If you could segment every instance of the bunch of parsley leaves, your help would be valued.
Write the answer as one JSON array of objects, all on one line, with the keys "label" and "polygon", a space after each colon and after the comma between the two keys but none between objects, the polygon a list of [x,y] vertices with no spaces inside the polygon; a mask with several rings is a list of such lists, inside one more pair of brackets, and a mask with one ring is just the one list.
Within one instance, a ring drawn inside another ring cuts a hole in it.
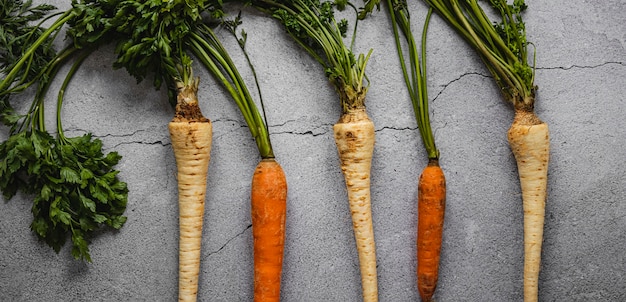
[{"label": "bunch of parsley leaves", "polygon": [[[86,18],[106,17],[113,6],[105,6],[106,1],[75,2],[70,10],[53,14],[54,7],[49,5],[33,6],[31,1],[13,0],[0,0],[0,73],[4,76],[0,82],[0,115],[4,124],[10,128],[9,138],[0,144],[0,189],[8,201],[20,191],[33,196],[31,230],[58,253],[69,237],[72,243],[71,253],[75,258],[91,261],[88,245],[95,230],[105,225],[115,229],[121,228],[127,219],[123,214],[126,208],[128,190],[126,184],[118,179],[118,171],[113,168],[122,157],[115,152],[104,154],[102,150],[102,142],[88,134],[77,137],[66,137],[63,131],[60,112],[63,101],[63,93],[78,68],[88,55],[94,51],[104,36],[92,26],[75,29],[70,33],[81,38],[57,53],[53,48],[53,42],[65,24],[72,21],[76,24],[86,24]],[[57,102],[57,132],[54,137],[47,130],[44,121],[44,100],[53,80],[63,64],[68,64],[73,61],[72,66],[61,86]],[[21,115],[13,110],[11,102],[24,100],[13,96],[31,87],[35,88],[35,95],[27,112]],[[47,28],[42,27],[42,21],[52,19],[52,25]]]}]

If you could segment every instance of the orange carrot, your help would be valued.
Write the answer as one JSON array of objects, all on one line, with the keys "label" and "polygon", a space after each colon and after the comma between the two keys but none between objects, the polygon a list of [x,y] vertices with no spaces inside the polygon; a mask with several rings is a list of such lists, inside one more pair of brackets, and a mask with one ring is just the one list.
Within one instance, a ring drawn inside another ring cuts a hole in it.
[{"label": "orange carrot", "polygon": [[197,99],[198,78],[187,84],[179,84],[175,118],[168,124],[173,150],[176,159],[179,203],[179,301],[196,301],[197,295],[202,231],[207,175],[210,156],[212,137],[212,123],[201,114]]},{"label": "orange carrot", "polygon": [[[393,30],[396,42],[396,46],[406,84],[413,106],[416,120],[429,161],[427,166],[423,170],[418,182],[418,208],[417,251],[417,287],[422,301],[431,302],[437,285],[444,221],[446,193],[446,183],[444,174],[439,165],[439,151],[435,144],[435,138],[430,124],[427,87],[426,56],[426,38],[428,26],[432,12],[432,8],[428,11],[422,32],[421,49],[421,59],[418,53],[418,47],[411,29],[410,15],[407,6],[400,0],[387,0]],[[405,60],[405,55],[401,45],[401,32],[409,47],[409,61]]]},{"label": "orange carrot", "polygon": [[418,193],[418,223],[417,246],[417,255],[418,267],[417,271],[418,283],[418,288],[422,301],[427,302],[431,301],[438,281],[438,274],[444,219],[446,192],[446,187],[445,176],[436,159],[431,159],[419,178]]},{"label": "orange carrot", "polygon": [[280,291],[284,244],[285,240],[285,230],[287,187],[286,177],[280,165],[271,157],[260,161],[255,170],[252,182],[251,193],[251,205],[252,227],[254,243],[254,301],[258,302],[275,301],[280,301]]},{"label": "orange carrot", "polygon": [[[339,121],[333,126],[334,136],[338,151],[342,171],[344,175],[360,267],[363,300],[367,302],[378,301],[376,257],[370,198],[370,173],[375,137],[374,125],[366,113],[365,98],[370,83],[365,84],[365,68],[373,50],[365,54],[355,55],[350,47],[344,44],[345,31],[341,30],[334,16],[334,5],[326,6],[326,3],[304,0],[283,1],[261,0],[252,4],[281,21],[290,36],[322,65],[327,77],[339,95],[342,112]],[[369,12],[361,12],[358,20]],[[357,27],[355,23],[354,28],[353,45]]]},{"label": "orange carrot", "polygon": [[378,301],[376,257],[370,198],[370,178],[371,162],[375,140],[374,125],[364,109],[358,109],[348,110],[334,126],[334,135],[341,163],[341,169],[344,175],[352,219],[354,233],[356,242],[360,265],[363,294],[363,301]]},{"label": "orange carrot", "polygon": [[524,217],[524,302],[538,301],[538,280],[540,265],[546,199],[549,155],[549,132],[547,124],[541,121],[532,111],[522,110],[516,110],[515,118],[508,132],[508,138],[511,149],[516,159],[522,194]]},{"label": "orange carrot", "polygon": [[[242,114],[245,121],[256,143],[261,159],[256,168],[252,179],[251,190],[251,217],[253,238],[254,280],[254,301],[279,301],[285,236],[287,185],[285,174],[275,158],[265,115],[265,110],[259,111],[246,85],[237,68],[224,47],[210,27],[202,25],[201,35],[194,36],[191,46],[195,54],[203,64],[220,82],[229,93]],[[260,104],[265,109],[255,69],[245,47],[245,38],[237,36],[237,21],[227,25],[228,29],[237,39],[255,80]]]}]

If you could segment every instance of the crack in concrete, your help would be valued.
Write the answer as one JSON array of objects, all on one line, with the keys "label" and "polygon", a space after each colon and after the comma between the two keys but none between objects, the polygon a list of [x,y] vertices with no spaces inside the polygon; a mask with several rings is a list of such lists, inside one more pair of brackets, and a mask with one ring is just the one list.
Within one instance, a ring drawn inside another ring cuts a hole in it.
[{"label": "crack in concrete", "polygon": [[[73,132],[90,133],[92,137],[97,139],[110,138],[129,138],[134,136],[139,133],[149,131],[145,129],[140,129],[136,130],[131,133],[114,134],[112,133],[101,135],[94,134],[94,133],[77,128],[69,128],[64,131],[69,132]],[[103,147],[103,150],[114,149],[122,145],[136,144],[149,145],[158,145],[167,146],[172,144],[168,142],[166,144],[161,140],[157,140],[153,142],[148,142],[136,140],[134,141],[127,141],[121,142],[116,144],[111,147]]]},{"label": "crack in concrete", "polygon": [[452,80],[445,84],[440,86],[441,87],[442,87],[440,91],[432,98],[431,102],[434,102],[448,87],[449,86],[458,81],[459,81],[465,77],[475,75],[487,78],[488,78],[492,77],[489,75],[485,75],[481,73],[477,72],[467,72]]},{"label": "crack in concrete", "polygon": [[113,149],[114,149],[122,145],[138,144],[143,145],[155,145],[168,146],[172,144],[170,142],[166,143],[160,140],[159,140],[152,142],[136,141],[132,141],[122,142],[117,144],[110,148]]},{"label": "crack in concrete", "polygon": [[227,118],[215,118],[217,119],[213,119],[210,121],[214,124],[219,123],[225,123],[230,122],[236,125],[239,125],[240,128],[248,128],[248,126],[246,124],[239,120]]},{"label": "crack in concrete", "polygon": [[299,132],[295,131],[285,131],[272,133],[272,134],[277,135],[283,134],[300,135],[308,135],[314,137],[322,135],[327,133],[328,132],[320,133],[313,133],[313,131],[312,131],[308,130],[310,131]]},{"label": "crack in concrete", "polygon": [[148,130],[142,129],[138,129],[140,130],[135,130],[135,131],[131,133],[119,134],[108,134],[101,136],[99,136],[100,138],[109,137],[121,138],[134,136],[135,135],[141,132],[145,132]]},{"label": "crack in concrete", "polygon": [[[320,136],[326,134],[332,130],[333,124],[322,124],[315,129],[325,128],[329,130],[319,132],[313,130],[295,131],[297,130],[275,132],[271,132],[271,135],[287,134],[296,135],[306,135],[314,137]],[[402,127],[388,126],[384,126],[375,130],[375,132],[381,132],[385,130],[403,131],[407,130],[411,131],[418,130],[418,127]],[[270,126],[270,128],[275,127],[285,126],[287,124],[291,122],[295,122],[295,120],[291,120],[286,122],[282,124],[278,124]]]},{"label": "crack in concrete", "polygon": [[594,65],[578,65],[574,64],[570,66],[565,67],[561,66],[551,67],[538,67],[535,69],[540,70],[561,70],[582,69],[590,69],[602,67],[608,65],[617,65],[626,66],[626,62],[610,61]]},{"label": "crack in concrete", "polygon": [[[279,135],[283,134],[294,135],[306,135],[314,137],[325,135],[331,131],[333,125],[326,123],[314,126],[312,130],[292,130],[271,132],[272,128],[278,128],[287,126],[289,124],[299,122],[295,119],[291,119],[280,123],[269,125],[270,135]],[[579,65],[575,64],[568,66],[544,67],[537,67],[536,70],[561,70],[584,69],[591,69],[603,67],[609,65],[613,65],[626,66],[626,62],[613,61],[609,61],[593,65]],[[431,102],[435,102],[444,91],[451,85],[469,76],[478,76],[486,78],[491,78],[493,76],[474,71],[464,73],[444,84],[439,86],[442,89],[432,98]],[[132,137],[142,132],[149,131],[146,129],[139,129],[131,133],[96,135],[92,133],[92,137],[97,138],[127,138]],[[154,145],[169,146],[171,143],[158,140],[152,142],[136,141],[128,141],[119,143],[108,149],[119,147],[121,145],[139,144],[146,145]],[[227,118],[218,118],[211,121],[215,124],[218,123],[232,123],[234,127],[244,128],[248,128],[247,124],[240,120]],[[385,130],[403,131],[406,130],[413,131],[418,129],[418,127],[401,127],[385,126],[376,130],[378,132]],[[72,131],[86,133],[91,132],[76,128],[70,128],[65,131]],[[213,138],[218,139],[222,135]]]},{"label": "crack in concrete", "polygon": [[408,130],[412,131],[418,129],[418,127],[403,127],[385,126],[381,127],[383,128],[377,129],[376,128],[375,132],[381,132],[385,130],[403,131]]},{"label": "crack in concrete", "polygon": [[284,122],[280,124],[269,125],[271,126],[269,127],[281,127],[293,122],[297,122],[297,120],[293,119],[289,120],[287,120]]},{"label": "crack in concrete", "polygon": [[86,134],[87,133],[91,133],[92,137],[98,138],[113,137],[117,138],[124,137],[128,137],[133,136],[141,132],[143,132],[148,131],[144,129],[140,129],[133,132],[132,133],[114,134],[111,133],[103,135],[97,135],[92,132],[88,131],[78,128],[69,128],[64,131],[66,132],[81,132]]},{"label": "crack in concrete", "polygon": [[252,224],[249,224],[244,230],[236,234],[225,242],[220,248],[214,251],[210,252],[209,251],[206,257],[205,255],[205,258],[209,257],[220,252],[221,251],[231,242],[239,237],[249,230],[252,226]]},{"label": "crack in concrete", "polygon": [[[610,62],[606,62],[594,65],[578,65],[574,64],[570,66],[565,67],[561,66],[553,67],[536,67],[537,70],[560,70],[583,69],[588,69],[599,68],[608,65],[615,65],[626,66],[626,62],[612,61],[608,61]],[[440,86],[442,88],[435,96],[430,102],[433,102],[445,91],[447,87],[458,81],[459,81],[465,77],[469,76],[476,75],[487,78],[492,78],[492,76],[483,74],[479,72],[467,72],[452,80],[445,84]]]},{"label": "crack in concrete", "polygon": [[[331,130],[333,125],[327,123],[323,123],[310,127],[313,129],[299,130],[273,131],[270,131],[270,135],[288,134],[297,135],[308,135],[314,137],[326,134]],[[275,128],[283,127],[289,124],[298,122],[298,120],[292,119],[291,120],[287,120],[283,123],[275,124],[269,126],[270,129]]]},{"label": "crack in concrete", "polygon": [[[287,131],[272,133],[273,134],[283,134],[304,135],[309,135],[314,137],[326,134],[327,133],[331,131],[325,131],[321,133],[313,133],[313,131],[309,130],[307,131],[302,132],[292,131]],[[400,131],[404,131],[408,130],[411,131],[418,130],[418,127],[403,127],[387,126],[383,126],[383,127],[376,129],[375,128],[375,132],[381,132],[385,130]],[[325,125],[328,126],[330,130],[331,128],[332,130],[332,125]]]},{"label": "crack in concrete", "polygon": [[330,130],[319,132],[315,132],[312,130],[301,131],[297,131],[293,130],[295,131],[288,131],[272,132],[269,134],[274,135],[286,134],[297,135],[306,135],[314,137],[327,134],[329,131]]}]

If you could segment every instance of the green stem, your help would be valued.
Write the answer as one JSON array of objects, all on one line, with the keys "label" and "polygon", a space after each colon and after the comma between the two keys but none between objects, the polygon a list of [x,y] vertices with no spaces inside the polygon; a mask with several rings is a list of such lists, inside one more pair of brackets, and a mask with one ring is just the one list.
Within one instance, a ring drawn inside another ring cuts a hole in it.
[{"label": "green stem", "polygon": [[[506,17],[503,16],[503,22],[505,22],[511,26],[513,32],[517,33],[519,30],[517,26],[517,24],[514,19],[513,13],[512,13],[510,8],[509,5],[504,5],[506,12]],[[517,46],[520,50],[520,54],[521,58],[526,58],[527,56],[525,49],[525,47],[520,39],[514,39]],[[518,58],[514,56],[516,60]],[[524,35],[525,37],[525,33],[524,31]],[[511,41],[506,41],[509,42]]]},{"label": "green stem", "polygon": [[520,87],[513,82],[517,79],[511,76],[511,74],[506,72],[508,71],[505,65],[501,63],[502,59],[494,54],[492,50],[488,48],[483,44],[478,36],[469,23],[467,19],[460,9],[456,0],[452,1],[458,5],[453,6],[454,11],[457,17],[461,23],[466,29],[472,38],[475,42],[477,49],[481,55],[493,69],[500,79],[505,82],[505,84],[511,87]]},{"label": "green stem", "polygon": [[426,42],[428,26],[432,15],[433,11],[431,7],[428,11],[423,28],[421,45],[422,51],[422,63],[421,61],[422,73],[421,90],[423,93],[423,97],[419,100],[422,102],[421,111],[423,122],[424,120],[425,132],[426,132],[424,145],[425,144],[429,159],[439,159],[439,152],[435,145],[434,135],[432,131],[429,116],[429,112],[427,86],[426,49]]},{"label": "green stem", "polygon": [[471,0],[470,5],[472,10],[472,14],[478,23],[474,26],[471,27],[475,30],[480,30],[484,31],[484,40],[489,41],[488,45],[490,45],[489,49],[497,53],[504,61],[509,62],[513,62],[517,60],[517,58],[513,52],[509,49],[506,42],[502,38],[495,30],[491,22],[475,0]]},{"label": "green stem", "polygon": [[[396,44],[396,48],[402,71],[403,76],[407,87],[410,98],[413,99],[416,97],[415,92],[411,87],[413,87],[412,82],[408,75],[407,66],[402,49],[398,27],[398,23],[404,24],[396,19],[396,13],[394,10],[394,4],[391,0],[387,0],[387,5],[389,9],[390,17],[394,34]],[[415,110],[415,102],[411,102],[413,103]],[[402,12],[398,12],[399,16]]]},{"label": "green stem", "polygon": [[[225,72],[231,84],[234,85],[235,90],[240,98],[245,101],[245,100],[249,94],[246,86],[242,82],[241,77],[231,60],[228,54],[210,28],[206,27],[203,32],[203,37],[197,36],[197,38],[201,40],[202,44],[206,46],[205,48],[221,69],[221,71]],[[245,106],[249,105],[245,102],[241,102]],[[246,108],[246,112],[250,112],[249,108]]]},{"label": "green stem", "polygon": [[[287,30],[296,41],[322,65],[330,82],[334,85],[340,96],[341,107],[344,113],[354,108],[362,108],[367,88],[364,88],[363,82],[365,78],[365,67],[372,51],[368,52],[367,56],[361,55],[356,59],[350,48],[344,44],[341,32],[334,18],[327,21],[320,19],[320,12],[315,3],[301,0],[297,0],[281,3],[270,0],[259,0],[257,6],[265,4],[271,8],[260,8],[270,12],[276,18],[280,20],[281,16],[275,13],[281,11],[290,16],[291,20],[297,22],[300,32],[296,33],[290,33],[294,29],[289,25],[285,23]],[[297,36],[305,36],[311,39],[314,45],[310,46]],[[317,55],[316,49],[323,53],[323,57]]]},{"label": "green stem", "polygon": [[348,49],[352,50],[354,46],[356,40],[356,36],[359,19],[359,15],[358,10],[352,3],[348,2],[346,3],[354,10],[355,14],[354,28],[353,31],[350,46],[350,48]]},{"label": "green stem", "polygon": [[31,57],[40,45],[42,45],[51,34],[58,30],[68,21],[73,17],[72,11],[68,10],[58,19],[45,31],[42,34],[26,51],[24,54],[11,70],[10,70],[5,79],[0,82],[0,91],[3,91],[9,87],[26,61]]},{"label": "green stem", "polygon": [[[33,36],[37,31],[37,30],[42,28],[43,23],[52,18],[63,14],[63,12],[59,12],[48,16],[38,22],[29,33],[26,38],[25,44],[28,44]],[[20,80],[14,85],[20,85],[24,83],[28,77],[31,66],[34,60],[34,55],[29,55],[27,58],[27,66],[22,70],[26,70],[25,71]],[[50,33],[39,45],[35,47],[35,52],[47,39],[48,41],[44,48],[51,48],[54,41],[58,35],[62,30],[57,30]],[[29,86],[42,74],[40,73],[30,82]],[[31,44],[31,47],[38,41],[36,40]],[[49,40],[50,34],[52,36]],[[66,22],[64,22],[60,25],[62,25]]]},{"label": "green stem", "polygon": [[76,72],[81,65],[84,61],[93,51],[92,49],[83,51],[72,66],[68,72],[59,90],[57,101],[56,115],[57,133],[58,136],[61,141],[66,141],[62,125],[61,110],[64,99],[65,92],[68,86]]},{"label": "green stem", "polygon": [[[314,40],[319,44],[322,45],[323,43],[315,30],[305,20],[300,17],[298,13],[293,10],[289,7],[277,2],[269,0],[260,0],[260,2],[266,4],[275,9],[281,9],[285,11],[296,18],[298,22],[307,32],[308,37]],[[288,30],[288,34],[308,53],[326,69],[328,65],[321,56],[318,55],[317,52],[298,37],[295,34]],[[271,15],[273,14],[272,10],[269,10],[259,7],[259,9]]]},{"label": "green stem", "polygon": [[60,65],[68,59],[77,50],[71,46],[69,46],[56,55],[54,59],[50,61],[42,73],[39,84],[37,88],[35,96],[26,116],[21,125],[17,128],[17,132],[21,132],[28,123],[31,128],[38,129],[45,132],[44,113],[43,105],[44,98],[51,84],[52,80],[58,72]]},{"label": "green stem", "polygon": [[455,19],[454,15],[447,4],[450,2],[446,2],[435,0],[423,0],[431,7],[440,15],[468,42],[473,46],[477,47],[476,46],[468,31]]},{"label": "green stem", "polygon": [[[422,32],[421,49],[421,61],[417,46],[411,30],[410,16],[405,4],[395,0],[388,0],[387,3],[391,19],[396,45],[398,55],[405,82],[413,107],[416,120],[421,137],[429,159],[438,159],[439,155],[430,123],[428,105],[426,61],[426,35],[432,12],[432,8],[428,11]],[[408,45],[409,67],[407,65],[400,38],[400,29],[404,36]]]},{"label": "green stem", "polygon": [[228,53],[211,29],[207,26],[202,26],[202,36],[192,33],[192,50],[204,65],[224,86],[231,95],[241,112],[256,142],[259,153],[262,158],[273,158],[274,156],[269,136],[269,131],[265,121],[254,103],[253,99],[249,92],[245,83]]},{"label": "green stem", "polygon": [[534,95],[534,68],[530,71],[532,75],[527,76],[528,67],[525,37],[525,31],[519,32],[517,13],[512,12],[510,6],[503,0],[492,4],[498,11],[502,19],[502,27],[509,29],[501,36],[487,16],[476,0],[468,0],[459,2],[458,0],[423,0],[432,8],[475,49],[500,88],[506,100],[512,103],[517,109],[519,106],[528,107],[525,100],[530,100]]},{"label": "green stem", "polygon": [[[271,138],[269,134],[269,128],[267,120],[267,116],[263,99],[262,93],[256,70],[246,49],[245,45],[245,41],[239,43],[241,49],[244,55],[250,69],[252,73],[259,97],[259,101],[261,106],[261,111],[263,119],[259,125],[263,125],[264,127],[265,133],[267,133],[267,144],[271,147]],[[234,27],[232,33],[234,37],[240,41],[237,36]],[[273,153],[270,149],[271,156],[273,157]],[[251,108],[255,108],[252,105]]]}]

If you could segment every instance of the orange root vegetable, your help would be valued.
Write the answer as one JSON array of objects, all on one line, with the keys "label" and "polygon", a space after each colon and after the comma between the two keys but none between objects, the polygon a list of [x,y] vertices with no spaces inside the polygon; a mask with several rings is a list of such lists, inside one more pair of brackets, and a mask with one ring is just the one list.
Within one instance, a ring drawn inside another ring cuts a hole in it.
[{"label": "orange root vegetable", "polygon": [[197,101],[197,79],[191,86],[179,87],[175,118],[168,124],[174,155],[176,159],[179,203],[179,301],[196,301],[198,288],[198,279],[200,263],[201,241],[207,178],[212,139],[212,125],[210,121],[202,116]]},{"label": "orange root vegetable", "polygon": [[261,302],[280,301],[280,290],[285,234],[287,187],[286,177],[280,165],[272,158],[262,159],[256,168],[253,177],[251,189],[251,205],[252,227],[254,246],[254,302]]},{"label": "orange root vegetable", "polygon": [[[432,9],[428,11],[422,32],[421,47],[421,55],[411,29],[410,15],[407,6],[398,0],[387,0],[390,15],[398,53],[405,81],[413,107],[416,120],[429,162],[420,176],[418,186],[418,222],[416,247],[417,251],[417,286],[422,302],[430,302],[437,287],[444,221],[446,193],[446,183],[444,174],[439,165],[439,152],[435,144],[435,140],[430,121],[427,87],[426,56],[426,37]],[[404,36],[409,48],[408,61],[406,59],[400,37]]]},{"label": "orange root vegetable", "polygon": [[444,220],[446,193],[446,183],[444,174],[436,159],[431,159],[419,178],[418,191],[418,223],[417,246],[417,256],[418,266],[417,270],[418,284],[418,291],[423,302],[430,302],[435,291],[438,279],[438,275]]},{"label": "orange root vegetable", "polygon": [[543,233],[549,157],[549,132],[547,124],[543,122],[531,111],[517,110],[512,124],[508,132],[509,143],[516,160],[522,193],[524,217],[524,302],[538,301],[538,280],[540,265]]},{"label": "orange root vegetable", "polygon": [[353,227],[360,265],[362,288],[364,302],[378,301],[376,257],[370,197],[370,174],[375,138],[374,124],[369,118],[365,109],[357,109],[344,114],[334,126],[334,134],[347,190],[349,204],[352,217]]}]

